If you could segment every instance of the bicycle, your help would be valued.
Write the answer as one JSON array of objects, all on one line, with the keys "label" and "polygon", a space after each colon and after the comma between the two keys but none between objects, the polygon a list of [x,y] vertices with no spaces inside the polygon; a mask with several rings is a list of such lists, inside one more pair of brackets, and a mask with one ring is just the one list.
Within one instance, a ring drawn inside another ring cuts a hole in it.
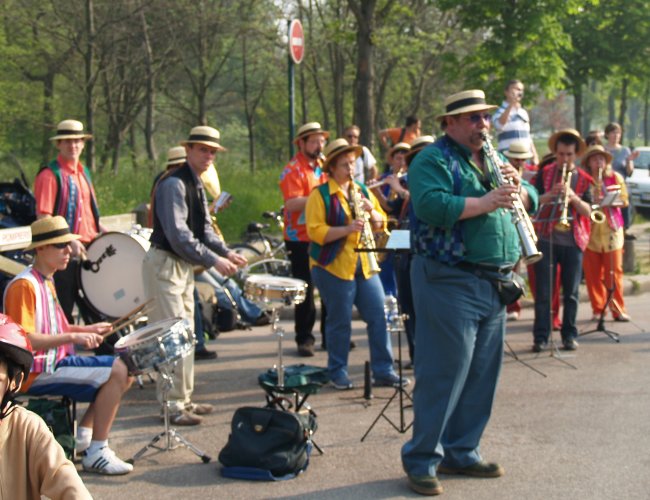
[{"label": "bicycle", "polygon": [[[249,223],[244,234],[243,242],[230,245],[234,251],[246,257],[249,262],[247,266],[236,273],[235,278],[238,282],[243,283],[249,274],[269,274],[277,276],[291,276],[291,262],[287,260],[284,240],[280,237],[271,236],[263,231],[271,228],[270,223],[260,223],[255,221]],[[283,207],[278,212],[268,211],[263,212],[262,217],[273,220],[280,230],[284,229]]]}]

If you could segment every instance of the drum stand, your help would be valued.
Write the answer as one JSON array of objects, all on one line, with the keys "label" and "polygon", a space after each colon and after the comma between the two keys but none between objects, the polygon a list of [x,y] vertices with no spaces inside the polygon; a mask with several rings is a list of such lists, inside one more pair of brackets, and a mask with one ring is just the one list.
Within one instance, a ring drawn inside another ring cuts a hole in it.
[{"label": "drum stand", "polygon": [[[195,446],[177,432],[175,428],[170,427],[169,418],[169,405],[168,396],[169,392],[173,386],[173,381],[171,372],[176,363],[175,361],[173,364],[167,363],[160,365],[156,365],[155,368],[162,380],[163,411],[164,423],[164,430],[152,438],[151,441],[140,450],[131,458],[127,462],[132,464],[141,457],[148,451],[152,449],[160,451],[170,451],[182,446],[186,447],[200,458],[204,464],[210,462],[211,457]],[[159,447],[158,442],[164,438],[163,445]]]},{"label": "drum stand", "polygon": [[[405,387],[400,385],[394,389],[394,392],[360,440],[362,443],[380,419],[384,418],[395,430],[402,434],[408,431],[414,423],[412,422],[406,425],[404,413],[406,399],[411,403],[408,405],[412,407],[412,399]],[[403,378],[402,353],[402,344],[401,340],[404,330],[404,321],[408,319],[408,315],[400,313],[399,305],[394,298],[395,302],[391,308],[386,310],[387,316],[387,324],[389,333],[397,333],[398,347],[398,374],[401,382]],[[398,395],[399,397],[399,425],[395,424],[386,414],[386,411],[393,402]]]}]

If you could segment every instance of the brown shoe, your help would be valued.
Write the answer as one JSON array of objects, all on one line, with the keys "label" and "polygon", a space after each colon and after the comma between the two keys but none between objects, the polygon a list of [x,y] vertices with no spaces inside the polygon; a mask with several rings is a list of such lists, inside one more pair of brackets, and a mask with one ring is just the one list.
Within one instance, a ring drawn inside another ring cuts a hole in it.
[{"label": "brown shoe", "polygon": [[298,348],[298,355],[302,357],[312,357],[315,355],[314,348],[313,344],[299,344],[297,350]]},{"label": "brown shoe", "polygon": [[408,475],[408,486],[414,491],[422,495],[429,496],[435,496],[443,493],[443,488],[438,478],[434,476],[420,476]]},{"label": "brown shoe", "polygon": [[191,403],[188,405],[186,405],[185,410],[186,412],[191,413],[195,415],[204,415],[212,413],[214,410],[214,406],[210,404],[204,403]]},{"label": "brown shoe", "polygon": [[201,417],[186,411],[180,411],[182,412],[170,415],[170,424],[178,426],[192,426],[201,424],[202,420]]},{"label": "brown shoe", "polygon": [[486,478],[494,478],[503,476],[505,472],[502,466],[496,463],[491,463],[483,461],[480,461],[467,467],[460,468],[439,465],[436,471],[440,474],[451,474],[465,475],[473,477]]}]

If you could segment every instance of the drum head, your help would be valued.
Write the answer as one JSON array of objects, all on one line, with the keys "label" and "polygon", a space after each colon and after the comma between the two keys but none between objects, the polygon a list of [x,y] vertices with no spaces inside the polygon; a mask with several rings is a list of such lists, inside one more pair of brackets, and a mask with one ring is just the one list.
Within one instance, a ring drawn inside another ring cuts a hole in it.
[{"label": "drum head", "polygon": [[81,288],[88,303],[100,313],[110,318],[119,318],[146,301],[142,272],[143,260],[150,243],[139,235],[131,236],[113,231],[102,235],[93,241],[87,249],[87,259],[80,267],[80,278]]},{"label": "drum head", "polygon": [[268,274],[252,274],[247,277],[246,281],[253,288],[282,290],[283,289],[301,289],[305,287],[305,281],[298,279],[272,275]]},{"label": "drum head", "polygon": [[119,339],[115,345],[115,350],[119,349],[131,347],[144,343],[155,337],[163,335],[170,331],[175,324],[182,321],[179,317],[158,321],[137,330]]}]

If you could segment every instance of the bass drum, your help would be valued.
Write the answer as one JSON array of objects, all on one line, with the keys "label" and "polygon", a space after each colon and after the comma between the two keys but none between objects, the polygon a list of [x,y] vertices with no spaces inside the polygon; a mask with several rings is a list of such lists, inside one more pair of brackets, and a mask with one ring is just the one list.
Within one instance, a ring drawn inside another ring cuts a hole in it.
[{"label": "bass drum", "polygon": [[80,270],[80,278],[81,288],[88,304],[99,313],[108,318],[119,318],[125,315],[146,301],[142,271],[144,257],[150,245],[149,240],[139,234],[125,234],[117,232],[109,232],[103,234],[89,244],[87,251],[87,260],[81,263]]}]

